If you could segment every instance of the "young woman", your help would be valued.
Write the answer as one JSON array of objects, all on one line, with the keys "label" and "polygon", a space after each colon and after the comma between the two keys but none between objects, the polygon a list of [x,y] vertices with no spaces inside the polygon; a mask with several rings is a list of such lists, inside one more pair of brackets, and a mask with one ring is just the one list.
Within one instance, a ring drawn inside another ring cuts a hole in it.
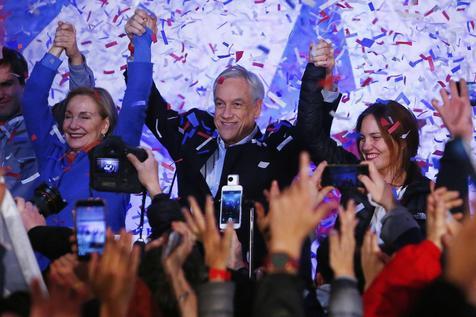
[{"label": "young woman", "polygon": [[[328,81],[322,79],[327,74],[331,74],[334,63],[333,51],[329,43],[322,42],[310,53],[310,62],[303,77],[298,114],[298,127],[302,141],[307,147],[314,162],[326,161],[335,164],[357,164],[364,160],[369,163],[375,177],[384,179],[378,191],[383,195],[385,189],[391,192],[398,204],[406,208],[420,226],[420,228],[408,226],[403,222],[397,227],[390,228],[398,236],[398,240],[388,247],[390,252],[409,242],[414,242],[423,237],[426,214],[426,198],[433,183],[422,174],[414,160],[419,146],[419,132],[417,120],[412,113],[398,102],[376,103],[371,105],[358,116],[356,130],[359,134],[358,147],[360,158],[345,150],[332,139],[329,132],[332,120],[329,111],[336,109],[340,99],[337,93],[322,90],[322,86]],[[357,216],[360,220],[356,229],[357,241],[361,242],[365,231],[370,227],[380,235],[384,218],[395,205],[392,200],[386,203],[379,199],[372,197],[382,203],[368,200],[367,195],[356,189],[343,192],[342,201],[353,198],[357,204]],[[455,120],[449,116],[463,111],[467,112],[470,107],[467,99],[457,93],[455,84],[452,83],[452,101],[442,95],[446,108],[437,108],[446,122]],[[472,122],[465,119],[469,116],[465,114],[462,119],[466,120],[463,137],[471,139],[472,133]],[[456,132],[455,127],[446,124],[452,133]],[[455,103],[461,103],[460,107]],[[448,111],[452,107],[454,111]]]},{"label": "young woman", "polygon": [[[329,111],[336,110],[340,99],[335,92],[334,101],[329,100],[329,92],[323,92],[322,87],[318,84],[325,74],[321,66],[331,73],[334,64],[331,48],[327,43],[320,43],[316,54],[312,55],[303,77],[298,114],[298,127],[302,141],[309,151],[314,162],[326,161],[333,164],[358,164],[362,161],[367,161],[391,187],[394,196],[409,212],[420,225],[420,229],[424,230],[426,203],[426,197],[430,191],[430,180],[422,175],[413,159],[417,152],[419,144],[418,125],[416,119],[411,112],[397,102],[391,101],[385,104],[377,103],[369,106],[357,119],[356,129],[359,134],[358,147],[360,158],[345,150],[332,139],[329,132],[332,120]],[[382,219],[388,213],[385,207],[368,199],[366,194],[354,189],[342,193],[343,202],[351,198],[355,200],[357,205],[357,217],[359,221],[356,231],[357,241],[361,242],[365,232],[369,227],[379,234],[382,227]],[[419,239],[422,233],[418,229],[401,227],[401,243],[406,243],[411,239]]]}]

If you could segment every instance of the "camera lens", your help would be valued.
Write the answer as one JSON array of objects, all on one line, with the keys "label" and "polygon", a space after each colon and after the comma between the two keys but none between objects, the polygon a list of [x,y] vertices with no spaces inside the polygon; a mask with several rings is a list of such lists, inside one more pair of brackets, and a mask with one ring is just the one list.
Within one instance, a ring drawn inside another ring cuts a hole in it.
[{"label": "camera lens", "polygon": [[41,214],[46,217],[50,215],[59,213],[67,204],[65,200],[61,196],[61,194],[58,189],[54,187],[47,184],[43,183],[34,190],[34,195],[30,201],[37,206]]},{"label": "camera lens", "polygon": [[232,182],[233,181],[233,177],[228,177],[228,182]]}]

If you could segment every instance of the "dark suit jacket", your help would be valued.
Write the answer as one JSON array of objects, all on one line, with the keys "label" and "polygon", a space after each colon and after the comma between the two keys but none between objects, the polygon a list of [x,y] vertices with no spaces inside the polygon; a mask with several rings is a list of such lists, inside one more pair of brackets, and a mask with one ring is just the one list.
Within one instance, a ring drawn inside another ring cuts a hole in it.
[{"label": "dark suit jacket", "polygon": [[[221,197],[221,187],[227,184],[227,174],[238,174],[240,183],[243,187],[243,209],[241,228],[237,230],[238,237],[242,245],[243,253],[247,253],[249,240],[249,209],[254,201],[264,201],[263,190],[268,189],[273,179],[278,180],[280,186],[288,186],[298,170],[298,159],[300,148],[296,138],[294,126],[284,120],[267,127],[264,135],[259,131],[250,142],[228,148],[226,154],[220,182],[215,200],[218,204]],[[155,86],[153,86],[149,101],[146,123],[148,127],[166,149],[175,162],[178,184],[178,194],[185,205],[187,196],[194,196],[203,207],[206,195],[211,195],[208,185],[200,170],[209,158],[217,149],[218,145],[217,141],[218,133],[213,121],[213,117],[210,113],[197,109],[192,109],[187,112],[180,114],[170,108]],[[257,250],[265,248],[261,238],[257,237]],[[265,254],[261,251],[260,257]]]}]

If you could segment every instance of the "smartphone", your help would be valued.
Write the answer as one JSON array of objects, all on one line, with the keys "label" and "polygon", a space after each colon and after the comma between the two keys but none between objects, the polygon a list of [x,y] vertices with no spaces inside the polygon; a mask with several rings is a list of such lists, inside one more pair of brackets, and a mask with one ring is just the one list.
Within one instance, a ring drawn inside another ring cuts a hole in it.
[{"label": "smartphone", "polygon": [[102,254],[106,239],[106,206],[104,201],[100,199],[93,200],[80,200],[76,202],[74,209],[74,220],[76,236],[77,249],[78,259],[88,259],[92,253]]},{"label": "smartphone", "polygon": [[243,187],[240,185],[227,185],[222,187],[221,194],[221,198],[219,224],[219,229],[225,229],[228,222],[233,221],[233,227],[236,229],[240,228],[241,224],[242,212],[242,201]]},{"label": "smartphone", "polygon": [[172,231],[168,236],[166,244],[163,248],[162,251],[162,257],[163,261],[166,258],[181,244],[182,240],[182,236],[178,233],[174,231]]},{"label": "smartphone", "polygon": [[[466,85],[467,83],[468,94],[471,106],[475,107],[476,105],[476,82],[467,82]],[[456,83],[458,90],[459,94],[460,92],[460,81],[456,82]]]},{"label": "smartphone", "polygon": [[358,175],[369,175],[368,165],[350,164],[331,164],[326,166],[323,173],[321,185],[324,186],[333,186],[339,188],[350,188],[365,187],[358,179]]}]

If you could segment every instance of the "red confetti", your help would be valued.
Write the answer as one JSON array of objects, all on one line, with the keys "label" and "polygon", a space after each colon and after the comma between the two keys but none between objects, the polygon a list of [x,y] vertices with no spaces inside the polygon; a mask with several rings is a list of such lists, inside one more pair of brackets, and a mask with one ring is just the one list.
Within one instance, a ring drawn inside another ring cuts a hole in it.
[{"label": "red confetti", "polygon": [[215,54],[216,50],[216,45],[211,46],[213,45],[210,43],[208,44],[210,48],[211,49],[213,54]]},{"label": "red confetti", "polygon": [[36,141],[38,139],[36,135],[37,134],[32,134],[31,137],[30,136],[32,142]]},{"label": "red confetti", "polygon": [[167,169],[171,171],[174,171],[175,168],[172,166],[173,162],[172,164],[168,164],[164,162],[161,162],[161,166],[162,166]]},{"label": "red confetti", "polygon": [[221,77],[218,78],[217,83],[218,84],[223,84],[223,83],[225,79],[222,75]]},{"label": "red confetti", "polygon": [[116,72],[113,70],[103,70],[103,74],[108,75],[113,74]]},{"label": "red confetti", "polygon": [[449,21],[450,20],[449,16],[446,11],[442,11],[443,16]]},{"label": "red confetti", "polygon": [[210,138],[211,136],[201,131],[199,131],[198,130],[197,135],[201,136],[206,139]]},{"label": "red confetti", "polygon": [[385,127],[389,125],[390,124],[385,118],[381,118],[380,121],[381,126]]},{"label": "red confetti", "polygon": [[428,61],[429,65],[431,71],[433,72],[435,69],[432,56],[430,55],[427,57],[422,54],[420,54],[420,57],[425,60]]},{"label": "red confetti", "polygon": [[364,87],[368,85],[372,82],[372,78],[370,77],[368,77],[368,78],[364,80],[364,81],[361,85],[361,87]]},{"label": "red confetti", "polygon": [[329,19],[330,19],[330,18],[325,11],[321,11],[320,14],[323,17],[318,21],[318,25],[319,24]]},{"label": "red confetti", "polygon": [[253,62],[252,65],[258,67],[263,68],[264,66],[264,64],[256,62]]},{"label": "red confetti", "polygon": [[388,133],[391,134],[400,126],[400,122],[397,121],[396,123],[391,126],[388,130]]},{"label": "red confetti", "polygon": [[412,42],[410,41],[398,41],[397,40],[396,45],[407,45],[412,46]]},{"label": "red confetti", "polygon": [[237,63],[242,57],[244,53],[244,51],[237,51],[236,53],[235,51],[236,61]]},{"label": "red confetti", "polygon": [[106,44],[105,45],[106,48],[109,48],[118,44],[117,41],[114,41],[110,42]]}]

